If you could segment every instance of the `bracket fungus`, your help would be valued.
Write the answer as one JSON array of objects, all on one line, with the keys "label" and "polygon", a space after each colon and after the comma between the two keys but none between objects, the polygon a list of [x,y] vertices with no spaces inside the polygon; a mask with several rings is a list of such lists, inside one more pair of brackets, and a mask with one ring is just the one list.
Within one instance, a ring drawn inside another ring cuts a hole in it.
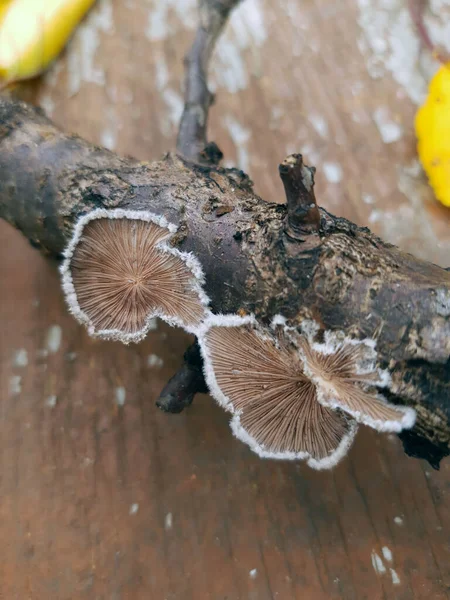
[{"label": "bracket fungus", "polygon": [[309,466],[317,469],[332,468],[345,455],[355,436],[359,422],[383,431],[399,431],[414,424],[415,410],[390,404],[375,390],[375,386],[386,386],[389,381],[388,373],[376,368],[376,353],[373,342],[352,340],[339,333],[326,333],[324,343],[313,342],[318,329],[312,321],[305,322],[302,333],[287,326],[281,317],[274,320],[272,332],[259,326],[253,317],[211,315],[205,322],[198,336],[204,360],[205,377],[213,396],[221,406],[232,413],[231,427],[236,437],[246,443],[261,457],[285,459],[306,459]]},{"label": "bracket fungus", "polygon": [[172,325],[179,326],[194,334],[207,313],[208,299],[202,288],[204,277],[200,264],[194,256],[180,251],[168,244],[177,227],[168,223],[165,218],[145,211],[110,210],[98,209],[83,216],[76,224],[73,236],[64,254],[64,261],[61,267],[63,287],[70,311],[82,324],[86,325],[91,336],[122,341],[126,343],[139,341],[145,337],[153,317],[158,317]]}]

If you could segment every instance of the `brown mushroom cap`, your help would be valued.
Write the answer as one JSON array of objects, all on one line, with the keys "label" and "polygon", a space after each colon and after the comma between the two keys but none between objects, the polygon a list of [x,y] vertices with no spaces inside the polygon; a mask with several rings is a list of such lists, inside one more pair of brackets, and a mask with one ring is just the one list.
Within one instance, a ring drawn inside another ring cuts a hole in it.
[{"label": "brown mushroom cap", "polygon": [[206,314],[205,306],[208,301],[201,288],[202,278],[201,268],[192,256],[170,247],[167,243],[173,232],[164,219],[143,213],[99,210],[88,214],[78,226],[73,240],[66,253],[66,259],[62,269],[64,287],[69,305],[74,315],[89,328],[90,333],[95,336],[124,341],[139,341],[146,334],[150,320],[156,315],[173,325],[178,325],[194,332]]},{"label": "brown mushroom cap", "polygon": [[313,343],[304,336],[290,333],[291,337],[303,357],[305,373],[315,382],[318,392],[318,400],[323,406],[341,409],[360,422],[380,431],[398,432],[414,425],[415,413],[413,409],[388,403],[376,388],[388,384],[389,374],[376,368],[376,353],[372,340],[353,341],[340,335],[327,333],[324,344]]},{"label": "brown mushroom cap", "polygon": [[303,364],[295,348],[286,340],[277,340],[257,329],[251,320],[223,316],[209,318],[209,324],[200,339],[205,361],[205,374],[212,393],[220,403],[234,413],[231,424],[233,431],[237,437],[248,444],[259,456],[286,459],[308,459],[308,465],[318,468],[332,467],[345,454],[356,432],[355,423],[339,411],[332,410],[317,403],[315,384],[303,373]]}]

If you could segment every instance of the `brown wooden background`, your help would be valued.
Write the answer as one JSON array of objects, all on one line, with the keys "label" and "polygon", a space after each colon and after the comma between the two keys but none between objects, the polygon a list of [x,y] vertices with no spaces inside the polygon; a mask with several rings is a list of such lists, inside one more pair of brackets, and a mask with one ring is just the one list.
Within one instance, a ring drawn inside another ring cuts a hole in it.
[{"label": "brown wooden background", "polygon": [[[161,324],[139,347],[92,341],[65,310],[55,266],[32,249],[19,233],[0,222],[1,345],[0,598],[7,600],[203,600],[442,599],[450,597],[450,460],[444,461],[440,472],[404,455],[398,438],[362,430],[348,458],[332,472],[314,472],[302,464],[262,461],[231,436],[224,413],[206,396],[198,397],[191,409],[178,416],[163,415],[153,406],[156,396],[180,362],[188,337]],[[415,161],[413,122],[415,106],[388,70],[375,80],[356,0],[247,0],[234,16],[221,43],[212,70],[218,97],[212,116],[212,134],[229,160],[248,170],[264,198],[283,201],[276,165],[288,152],[301,150],[318,167],[317,196],[322,205],[372,229],[403,248],[441,264],[450,264],[450,211],[436,204]],[[40,103],[61,126],[125,154],[152,160],[173,146],[181,103],[181,58],[192,37],[195,15],[193,0],[102,0],[77,33],[66,54],[43,80],[21,88],[22,96]],[[396,141],[385,143],[391,133]]]}]

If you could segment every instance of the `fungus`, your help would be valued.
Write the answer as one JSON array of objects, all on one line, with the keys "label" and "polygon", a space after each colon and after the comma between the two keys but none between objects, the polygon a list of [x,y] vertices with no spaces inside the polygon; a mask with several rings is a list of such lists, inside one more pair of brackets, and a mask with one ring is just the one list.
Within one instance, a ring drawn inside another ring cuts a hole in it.
[{"label": "fungus", "polygon": [[415,419],[415,410],[388,403],[376,388],[389,385],[390,378],[387,372],[377,368],[375,344],[373,340],[351,340],[342,332],[325,332],[323,343],[315,342],[320,327],[314,321],[304,321],[301,334],[280,316],[274,318],[271,331],[260,328],[253,317],[210,315],[198,333],[204,361],[205,377],[212,395],[224,408],[233,413],[231,424],[234,434],[262,457],[289,459],[307,459],[309,466],[320,469],[332,467],[345,455],[356,433],[358,422],[381,431],[397,432],[413,426]]},{"label": "fungus", "polygon": [[199,337],[205,364],[205,376],[212,394],[223,407],[233,413],[231,426],[235,436],[245,442],[261,457],[285,459],[306,459],[311,467],[320,469],[333,467],[345,455],[356,433],[356,422],[341,411],[328,408],[317,402],[316,386],[304,373],[301,356],[286,336],[276,338],[258,328],[253,318],[232,316],[211,316],[207,321]]},{"label": "fungus", "polygon": [[341,409],[358,421],[379,431],[390,432],[398,432],[413,426],[415,421],[415,413],[413,409],[388,403],[376,388],[388,386],[390,379],[388,372],[377,368],[376,363],[377,354],[374,341],[369,339],[359,341],[346,338],[342,332],[325,332],[324,343],[315,343],[310,335],[295,335],[292,331],[288,334],[303,356],[304,372],[317,385],[317,400],[325,407]]},{"label": "fungus", "polygon": [[201,267],[195,257],[170,246],[168,242],[177,229],[164,218],[144,211],[111,210],[99,209],[91,212],[81,218],[76,225],[73,237],[64,253],[65,259],[61,268],[63,287],[71,313],[83,324],[87,326],[90,336],[119,340],[125,343],[141,341],[152,324],[152,318],[156,316],[173,325],[180,326],[194,334],[207,313],[208,299],[202,288],[204,279]]}]

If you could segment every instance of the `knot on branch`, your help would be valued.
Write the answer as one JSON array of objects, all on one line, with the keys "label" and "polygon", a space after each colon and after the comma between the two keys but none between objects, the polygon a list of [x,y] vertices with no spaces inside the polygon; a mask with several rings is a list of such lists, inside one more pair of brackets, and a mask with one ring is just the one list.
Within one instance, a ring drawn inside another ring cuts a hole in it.
[{"label": "knot on branch", "polygon": [[314,180],[315,168],[304,165],[302,155],[298,154],[294,154],[287,157],[279,166],[279,173],[285,189],[287,204],[287,212],[286,233],[291,237],[299,241],[304,241],[305,237],[310,235],[317,234],[320,226],[320,214],[317,205],[314,193]]}]

